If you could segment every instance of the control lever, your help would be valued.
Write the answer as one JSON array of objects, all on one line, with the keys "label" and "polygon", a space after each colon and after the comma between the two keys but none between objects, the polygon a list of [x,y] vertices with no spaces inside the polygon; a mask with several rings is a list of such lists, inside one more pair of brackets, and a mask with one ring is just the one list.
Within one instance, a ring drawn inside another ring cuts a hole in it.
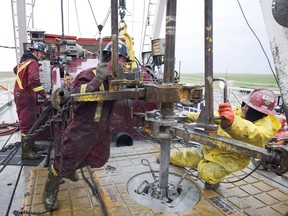
[{"label": "control lever", "polygon": [[153,169],[152,168],[150,162],[146,159],[142,159],[141,162],[142,165],[150,167],[149,168],[151,173],[154,180],[153,184],[154,183],[155,183],[157,179]]},{"label": "control lever", "polygon": [[192,168],[188,169],[184,174],[184,175],[181,176],[180,180],[176,183],[175,188],[176,190],[178,187],[186,177],[189,172],[190,172]]}]

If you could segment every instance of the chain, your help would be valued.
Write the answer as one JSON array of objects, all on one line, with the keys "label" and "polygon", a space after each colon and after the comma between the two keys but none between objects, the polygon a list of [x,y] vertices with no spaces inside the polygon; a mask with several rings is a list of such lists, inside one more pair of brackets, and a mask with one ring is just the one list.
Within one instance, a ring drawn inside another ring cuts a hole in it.
[{"label": "chain", "polygon": [[[59,181],[61,181],[61,177],[63,164],[63,159],[64,143],[65,128],[65,124],[63,120],[62,122],[62,129],[61,127],[62,131],[61,139],[60,150],[60,158],[59,171],[58,175]],[[58,184],[56,189],[54,190],[54,194],[55,200],[54,198],[52,206],[54,206],[54,204],[57,198],[57,194],[59,189],[60,184]]]},{"label": "chain", "polygon": [[[46,127],[50,126],[52,122],[56,120],[57,118],[62,117],[62,116],[66,110],[70,109],[71,101],[69,101],[63,106],[61,110],[59,110],[56,114],[46,121],[44,125],[40,126],[39,129],[36,130],[32,133],[28,135],[29,137],[30,138],[31,138],[36,135],[40,132],[44,130]],[[19,210],[14,210],[13,213],[15,216],[24,215],[22,214],[35,215],[40,215],[44,214],[48,212],[48,210],[42,211],[35,211],[23,210],[17,211]],[[60,160],[60,169],[59,178],[61,173],[63,161],[63,155],[62,157],[63,149],[64,149],[63,146],[64,137],[65,125],[63,121],[62,122],[62,132],[60,148],[61,157]],[[9,146],[10,149],[13,149],[16,143],[19,145],[18,143],[23,143],[23,141],[19,142],[16,142],[12,148]],[[55,192],[56,194],[59,188],[59,184],[57,190],[55,190]],[[55,200],[56,198],[56,197],[57,193],[55,196]],[[54,199],[53,204],[55,201]]]},{"label": "chain", "polygon": [[[41,132],[44,131],[45,128],[51,125],[51,123],[57,119],[58,118],[62,116],[64,112],[70,109],[71,101],[68,101],[67,103],[63,105],[62,109],[57,112],[56,115],[53,116],[45,122],[45,124],[40,126],[38,130],[37,128],[34,132],[27,135],[27,139],[30,139],[34,137]],[[5,152],[9,150],[11,150],[18,147],[18,146],[23,144],[26,141],[19,141],[12,144],[7,145],[9,146],[3,147],[0,151],[1,152]]]},{"label": "chain", "polygon": [[19,210],[14,210],[13,213],[13,215],[17,216],[26,214],[29,215],[40,215],[44,214],[48,212],[48,210],[42,211],[33,211],[25,210],[17,211]]}]

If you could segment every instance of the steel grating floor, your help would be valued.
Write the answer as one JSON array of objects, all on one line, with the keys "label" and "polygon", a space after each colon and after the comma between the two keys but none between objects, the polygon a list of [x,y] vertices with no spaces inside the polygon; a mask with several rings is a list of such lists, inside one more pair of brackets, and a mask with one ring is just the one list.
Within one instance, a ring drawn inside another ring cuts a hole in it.
[{"label": "steel grating floor", "polygon": [[23,149],[19,148],[15,155],[10,159],[8,163],[6,162],[5,161],[5,160],[9,154],[10,156],[10,154],[12,150],[9,150],[5,152],[0,152],[0,164],[15,165],[17,165],[22,166],[20,165],[29,166],[38,166],[45,158],[45,156],[40,156],[42,157],[36,160],[22,160],[21,153],[22,155],[22,150]]}]

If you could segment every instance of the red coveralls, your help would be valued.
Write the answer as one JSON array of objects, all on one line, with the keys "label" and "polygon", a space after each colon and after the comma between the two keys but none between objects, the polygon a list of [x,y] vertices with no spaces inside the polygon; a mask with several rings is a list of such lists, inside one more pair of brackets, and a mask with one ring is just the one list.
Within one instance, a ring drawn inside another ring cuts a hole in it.
[{"label": "red coveralls", "polygon": [[37,119],[36,112],[37,112],[36,108],[37,106],[36,95],[39,94],[44,98],[46,98],[46,93],[40,81],[39,72],[39,68],[40,66],[35,56],[31,54],[24,54],[22,58],[20,63],[14,68],[14,72],[16,75],[16,79],[14,89],[14,98],[19,121],[20,125],[21,133],[26,135]]},{"label": "red coveralls", "polygon": [[[82,165],[89,165],[94,168],[103,166],[108,161],[110,154],[110,143],[111,139],[110,128],[110,122],[112,118],[115,101],[106,101],[102,102],[82,102],[74,104],[73,109],[73,117],[69,122],[64,134],[64,141],[61,151],[61,146],[56,148],[55,157],[53,165],[58,174],[64,177],[74,172]],[[100,91],[108,90],[110,88],[107,80],[102,83],[97,80],[96,75],[96,67],[85,70],[82,72],[75,78],[72,89],[72,93],[80,93]]]}]

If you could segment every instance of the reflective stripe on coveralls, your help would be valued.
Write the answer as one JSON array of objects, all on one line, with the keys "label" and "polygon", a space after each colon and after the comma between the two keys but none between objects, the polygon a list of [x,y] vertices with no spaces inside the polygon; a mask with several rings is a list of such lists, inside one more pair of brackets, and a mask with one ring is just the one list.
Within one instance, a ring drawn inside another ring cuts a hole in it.
[{"label": "reflective stripe on coveralls", "polygon": [[22,83],[19,77],[19,73],[27,67],[31,62],[32,61],[30,61],[23,63],[19,68],[19,64],[17,68],[16,82],[17,82],[20,89],[23,89]]},{"label": "reflective stripe on coveralls", "polygon": [[43,86],[38,86],[40,87],[36,87],[32,89],[36,94],[38,92],[45,89],[44,88]]},{"label": "reflective stripe on coveralls", "polygon": [[[94,121],[96,122],[100,122],[103,105],[103,102],[99,101],[97,104],[96,111],[95,109]],[[86,90],[87,84],[82,84],[80,87],[80,93],[86,93]],[[105,87],[104,87],[103,83],[102,83],[99,88],[100,91],[105,91]],[[95,75],[96,77],[96,70],[93,70],[93,72]]]},{"label": "reflective stripe on coveralls", "polygon": [[[23,86],[21,81],[19,77],[19,73],[25,69],[32,61],[27,61],[29,62],[26,62],[19,67],[18,66],[17,71],[16,80],[18,85],[21,90],[23,90]],[[36,94],[38,92],[44,90],[44,88],[41,84],[41,86],[36,87],[32,89]]]},{"label": "reflective stripe on coveralls", "polygon": [[[172,151],[170,155],[170,163],[171,163],[177,166],[194,168],[198,169],[198,174],[201,179],[210,184],[215,184],[224,180],[225,177],[230,174],[243,169],[247,167],[251,158],[248,156],[230,152],[204,145],[203,147],[203,151],[195,148],[189,148],[179,151]],[[241,117],[241,108],[234,110],[235,118],[232,126],[228,129],[224,130],[220,127],[218,127],[218,135],[231,138],[260,147],[264,147],[265,145],[277,132],[281,126],[279,121],[275,116],[269,115],[253,122],[247,121]],[[185,112],[188,117],[188,122],[193,122],[198,119],[199,113]],[[215,121],[216,124],[219,124],[219,121]],[[216,112],[214,115],[219,116]]]},{"label": "reflective stripe on coveralls", "polygon": [[[95,112],[94,121],[96,122],[100,122],[103,105],[103,104],[102,100],[100,103],[100,100],[97,104],[96,110]],[[99,88],[100,91],[104,91],[105,89],[104,90],[104,86],[102,83]]]}]

